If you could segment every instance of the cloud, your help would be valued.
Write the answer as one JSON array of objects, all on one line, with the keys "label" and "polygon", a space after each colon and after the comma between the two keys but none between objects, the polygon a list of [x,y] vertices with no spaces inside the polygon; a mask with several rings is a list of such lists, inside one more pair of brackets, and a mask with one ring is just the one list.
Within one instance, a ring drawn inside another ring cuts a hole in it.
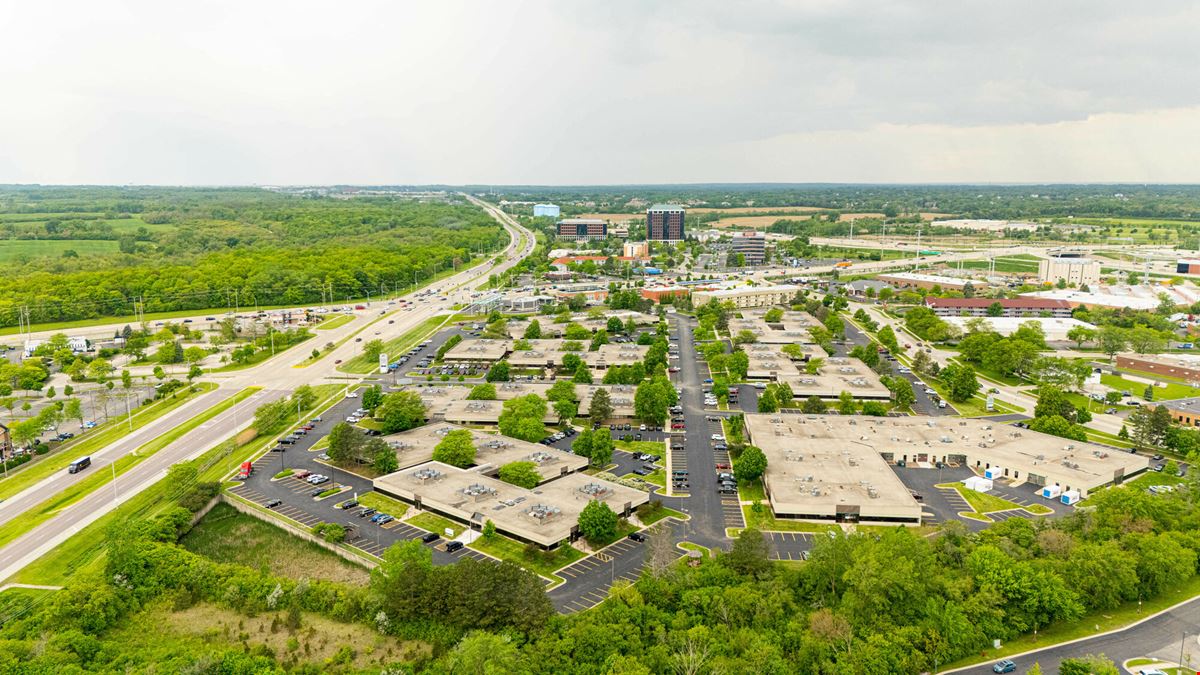
[{"label": "cloud", "polygon": [[1194,120],[1200,101],[1200,77],[1190,45],[1200,22],[1200,5],[1174,0],[1139,7],[1136,16],[1116,0],[957,2],[816,0],[801,2],[691,0],[479,3],[455,2],[219,2],[13,3],[0,10],[0,76],[8,99],[0,109],[0,182],[186,183],[665,182],[700,180],[964,181],[969,180],[1196,180],[1196,171],[1178,157],[1200,151]]}]

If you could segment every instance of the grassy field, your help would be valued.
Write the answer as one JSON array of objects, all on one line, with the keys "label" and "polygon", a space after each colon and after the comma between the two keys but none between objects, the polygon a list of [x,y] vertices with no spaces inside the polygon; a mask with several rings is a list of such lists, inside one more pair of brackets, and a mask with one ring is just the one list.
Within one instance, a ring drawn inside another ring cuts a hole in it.
[{"label": "grassy field", "polygon": [[[111,524],[127,519],[143,519],[153,517],[171,505],[166,480],[160,480],[131,498],[112,511],[94,521],[7,580],[21,583],[61,585],[77,574],[92,573],[102,568],[106,546],[105,533]],[[198,482],[218,481],[226,477],[242,463],[266,451],[273,442],[272,438],[249,439],[239,446],[232,438],[191,461],[199,468]],[[340,400],[341,387],[337,385],[318,385],[314,389],[319,399],[316,409],[319,413]]]},{"label": "grassy field", "polygon": [[[383,353],[398,356],[406,352],[450,320],[453,315],[440,315],[427,319],[416,327],[397,338],[385,342]],[[369,361],[363,355],[359,355],[338,366],[338,371],[357,374],[368,374],[377,370],[379,365],[377,361]]]},{"label": "grassy field", "polygon": [[[131,433],[127,419],[115,418],[74,439],[54,452],[32,461],[14,470],[10,470],[8,479],[0,479],[0,499],[6,499],[57,472],[63,470],[74,460],[98,451]],[[181,395],[175,398],[166,398],[141,407],[132,416],[133,429],[136,430],[157,419],[202,393],[207,393],[217,387],[211,383],[196,383],[197,393]]]},{"label": "grassy field", "polygon": [[339,314],[339,315],[328,317],[322,322],[315,326],[315,330],[331,330],[337,328],[353,321],[355,316],[351,314]]},{"label": "grassy field", "polygon": [[380,512],[388,514],[398,519],[404,516],[407,512],[409,505],[405,503],[377,492],[367,492],[359,496],[358,500],[361,506],[375,509]]},{"label": "grassy field", "polygon": [[[1022,273],[1037,273],[1039,268],[1039,263],[1037,257],[1022,254],[1013,256],[995,257],[995,270],[999,272]],[[967,269],[989,269],[990,263],[986,260],[972,260],[970,261],[962,261],[961,266]],[[954,266],[959,263],[949,263]]]},{"label": "grassy field", "polygon": [[446,537],[444,530],[448,528],[453,532],[452,538],[456,537],[466,529],[464,525],[450,520],[441,516],[428,512],[424,512],[413,517],[405,521],[407,524],[436,533],[440,536]]},{"label": "grassy field", "polygon": [[664,506],[662,506],[652,514],[640,519],[643,524],[648,527],[666,518],[671,517],[681,520],[689,520],[690,518],[687,514]]},{"label": "grassy field", "polygon": [[80,256],[84,256],[92,254],[109,254],[118,252],[118,242],[114,240],[0,240],[0,262],[5,263],[12,262],[24,258],[30,259],[40,257],[61,257],[64,251],[73,250]]},{"label": "grassy field", "polygon": [[654,454],[664,457],[665,447],[663,442],[653,441],[627,441],[614,439],[614,444],[617,448],[634,453]]},{"label": "grassy field", "polygon": [[252,516],[243,514],[227,504],[218,504],[179,542],[189,550],[219,562],[240,564],[295,579],[316,578],[352,584],[364,584],[369,578],[368,569],[352,563],[317,545],[294,536],[276,526]]},{"label": "grassy field", "polygon": [[[1165,386],[1153,386],[1153,400],[1168,400],[1200,396],[1200,388],[1181,383],[1167,382]],[[1129,391],[1136,397],[1141,398],[1146,388],[1147,384],[1125,379],[1117,375],[1101,374],[1101,383],[1119,391]]]},{"label": "grassy field", "polygon": [[[154,670],[155,662],[170,655],[208,653],[215,648],[231,648],[273,654],[281,663],[293,661],[302,672],[386,672],[398,662],[430,657],[432,650],[430,645],[414,641],[404,641],[380,634],[373,627],[358,623],[340,623],[317,614],[301,612],[299,629],[292,631],[282,624],[286,611],[264,612],[252,616],[214,604],[202,603],[179,609],[167,598],[132,613],[117,626],[103,635],[97,644],[97,648],[117,650],[130,655],[135,671]],[[350,658],[344,665],[330,666],[342,647],[349,647]]]},{"label": "grassy field", "polygon": [[163,448],[256,392],[260,388],[252,387],[244,390],[210,408],[164,434],[142,445],[132,452],[118,459],[109,468],[95,471],[78,482],[22,514],[22,516],[0,526],[0,546],[4,546],[48,520],[93,492],[111,483],[115,478],[124,474]]},{"label": "grassy field", "polygon": [[206,373],[217,373],[237,371],[249,368],[260,364],[270,359],[303,345],[316,335],[310,334],[310,336],[288,346],[278,346],[273,353],[270,349],[256,351],[250,358],[240,363],[230,363],[215,368],[205,369]]},{"label": "grassy field", "polygon": [[747,528],[754,528],[764,531],[809,532],[825,532],[841,530],[835,525],[831,525],[786,519],[776,519],[771,511],[770,505],[765,503],[757,510],[752,505],[743,505],[742,509]]},{"label": "grassy field", "polygon": [[468,547],[502,560],[509,560],[532,572],[551,579],[562,579],[552,574],[557,570],[585,557],[582,552],[570,545],[565,543],[551,551],[528,551],[525,545],[515,540],[497,534],[490,538],[480,537]]}]

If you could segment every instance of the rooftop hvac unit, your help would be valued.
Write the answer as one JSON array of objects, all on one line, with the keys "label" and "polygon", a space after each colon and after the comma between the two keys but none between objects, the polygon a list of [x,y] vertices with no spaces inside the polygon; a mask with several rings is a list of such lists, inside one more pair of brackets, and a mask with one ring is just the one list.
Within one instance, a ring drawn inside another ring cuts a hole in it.
[{"label": "rooftop hvac unit", "polygon": [[483,484],[473,483],[461,489],[461,493],[465,496],[477,499],[493,495],[497,492],[495,489],[489,486]]},{"label": "rooftop hvac unit", "polygon": [[427,467],[413,472],[412,477],[422,482],[440,479],[443,475],[441,471],[431,467]]},{"label": "rooftop hvac unit", "polygon": [[596,498],[602,497],[611,494],[612,492],[611,488],[601,483],[592,482],[584,485],[579,488],[579,491],[591,497]]},{"label": "rooftop hvac unit", "polygon": [[832,357],[828,360],[830,364],[837,365],[845,364],[848,362],[847,359],[840,357]]},{"label": "rooftop hvac unit", "polygon": [[857,371],[852,367],[847,366],[843,366],[838,369],[841,373],[847,374],[851,374]]},{"label": "rooftop hvac unit", "polygon": [[875,499],[879,497],[878,492],[872,487],[867,487],[867,493],[870,499]]},{"label": "rooftop hvac unit", "polygon": [[954,441],[948,436],[942,436],[940,439],[942,443],[950,443]]},{"label": "rooftop hvac unit", "polygon": [[528,460],[540,465],[553,460],[554,456],[550,453],[543,451],[539,451],[533,453],[528,456]]},{"label": "rooftop hvac unit", "polygon": [[850,381],[850,384],[856,386],[866,386],[868,381],[864,378],[860,377],[854,379]]},{"label": "rooftop hvac unit", "polygon": [[455,430],[453,427],[444,427],[437,429],[434,433],[439,436],[444,436],[451,432]]},{"label": "rooftop hvac unit", "polygon": [[819,497],[821,496],[821,492],[820,488],[814,487],[811,491],[811,495],[815,497]]}]

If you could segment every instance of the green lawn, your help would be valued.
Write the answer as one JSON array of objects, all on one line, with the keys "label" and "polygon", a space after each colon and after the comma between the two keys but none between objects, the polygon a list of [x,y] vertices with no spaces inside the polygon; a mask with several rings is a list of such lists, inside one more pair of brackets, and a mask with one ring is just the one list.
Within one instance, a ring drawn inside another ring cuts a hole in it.
[{"label": "green lawn", "polygon": [[319,324],[315,326],[315,330],[331,330],[344,325],[354,320],[355,316],[351,314],[341,314],[334,316],[329,316]]},{"label": "green lawn", "polygon": [[[1200,388],[1173,382],[1167,382],[1165,387],[1153,386],[1153,400],[1170,400],[1200,396]],[[1103,374],[1100,379],[1103,384],[1119,391],[1130,391],[1136,398],[1141,398],[1147,386],[1146,384],[1125,379],[1116,375]]]},{"label": "green lawn", "polygon": [[593,550],[598,550],[624,538],[639,529],[622,517],[619,522],[616,534],[610,539],[594,542],[589,540],[589,544],[592,546]]},{"label": "green lawn", "polygon": [[239,363],[231,363],[215,368],[206,369],[205,372],[214,373],[230,372],[244,369],[252,367],[301,345],[315,336],[311,334],[310,335],[288,346],[277,346],[273,354],[271,349],[260,350],[255,352],[251,357]]},{"label": "green lawn", "polygon": [[[0,479],[0,499],[6,499],[57,472],[63,470],[74,460],[93,453],[113,443],[131,433],[128,419],[115,418],[73,439],[53,452],[10,471],[7,479]],[[213,390],[217,386],[211,383],[196,383],[197,393],[184,393],[174,398],[168,397],[141,407],[134,412],[132,422],[135,431],[199,395]]]},{"label": "green lawn", "polygon": [[289,477],[295,473],[295,469],[284,469],[273,476],[274,479],[280,479],[284,478]]},{"label": "green lawn", "polygon": [[676,510],[662,506],[643,518],[639,513],[639,518],[644,525],[648,527],[666,518],[671,517],[681,520],[687,520],[691,519],[688,515]]},{"label": "green lawn", "polygon": [[502,560],[511,561],[532,572],[551,579],[561,579],[553,574],[556,570],[584,558],[584,553],[566,543],[561,544],[555,549],[548,551],[539,550],[535,552],[527,550],[526,545],[507,537],[497,534],[490,538],[481,537],[472,543],[469,547]]},{"label": "green lawn", "polygon": [[707,547],[687,541],[677,543],[677,547],[686,551],[696,551],[700,553],[702,558],[708,558],[712,552]]},{"label": "green lawn", "polygon": [[753,502],[757,501],[766,502],[765,489],[760,479],[753,481],[742,481],[738,486],[739,497],[742,501]]},{"label": "green lawn", "polygon": [[228,504],[218,504],[179,542],[188,550],[220,562],[240,564],[296,579],[315,578],[361,585],[369,579],[368,571],[317,545],[294,536],[282,529],[253,516],[242,514]]},{"label": "green lawn", "polygon": [[250,387],[240,392],[190,419],[166,433],[142,445],[132,452],[120,458],[108,468],[95,471],[78,482],[22,514],[20,518],[14,519],[0,526],[0,546],[4,546],[53,517],[59,512],[113,481],[115,464],[115,475],[119,477],[169,444],[258,391],[259,387]]},{"label": "green lawn", "polygon": [[52,257],[61,258],[64,251],[73,250],[80,256],[84,256],[92,254],[110,254],[118,252],[118,242],[114,240],[0,240],[0,263],[12,262],[22,258]]},{"label": "green lawn", "polygon": [[388,514],[398,519],[403,517],[407,512],[409,505],[405,503],[388,496],[373,491],[359,495],[358,500],[361,506],[375,509],[380,512]]},{"label": "green lawn", "polygon": [[840,531],[839,526],[826,524],[787,519],[776,519],[771,511],[770,504],[763,503],[757,511],[752,505],[743,505],[742,509],[747,528],[754,528],[764,531],[810,532],[819,532]]},{"label": "green lawn", "polygon": [[[636,453],[655,454],[663,457],[665,450],[664,442],[648,441],[627,441],[614,439],[614,445],[618,448],[629,452]],[[635,430],[628,433],[637,433]]]},{"label": "green lawn", "polygon": [[[422,341],[451,319],[452,315],[440,315],[427,319],[416,327],[397,338],[385,342],[383,352],[391,356],[398,356],[406,352],[418,343]],[[377,360],[368,360],[361,354],[338,366],[338,371],[357,374],[368,374],[378,370],[379,365]]]},{"label": "green lawn", "polygon": [[424,512],[413,517],[405,521],[407,524],[436,533],[440,536],[446,537],[444,530],[448,528],[452,530],[453,534],[450,538],[454,538],[461,534],[467,527],[462,524],[430,512]]},{"label": "green lawn", "polygon": [[1176,485],[1186,482],[1187,478],[1178,476],[1173,473],[1164,470],[1163,472],[1147,471],[1133,480],[1124,483],[1124,486],[1136,489],[1146,489],[1153,485]]},{"label": "green lawn", "polygon": [[[943,483],[935,486],[939,488],[948,488],[956,490],[975,511],[982,514],[999,511],[1025,508],[1016,503],[988,493],[983,493],[969,489],[960,483]],[[1043,506],[1043,513],[1051,510]]]}]

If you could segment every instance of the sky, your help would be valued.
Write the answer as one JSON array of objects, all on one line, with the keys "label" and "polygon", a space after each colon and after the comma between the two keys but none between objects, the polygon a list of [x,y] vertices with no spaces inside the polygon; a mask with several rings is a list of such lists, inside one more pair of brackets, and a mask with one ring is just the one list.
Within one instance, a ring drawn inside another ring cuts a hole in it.
[{"label": "sky", "polygon": [[778,2],[751,0],[358,1],[30,2],[0,0],[0,183],[185,184],[605,184],[717,182],[1200,182],[1200,68],[1196,67],[1195,37],[1200,31],[1200,3],[1170,0],[1135,3],[1100,0],[917,1],[817,0]]}]

